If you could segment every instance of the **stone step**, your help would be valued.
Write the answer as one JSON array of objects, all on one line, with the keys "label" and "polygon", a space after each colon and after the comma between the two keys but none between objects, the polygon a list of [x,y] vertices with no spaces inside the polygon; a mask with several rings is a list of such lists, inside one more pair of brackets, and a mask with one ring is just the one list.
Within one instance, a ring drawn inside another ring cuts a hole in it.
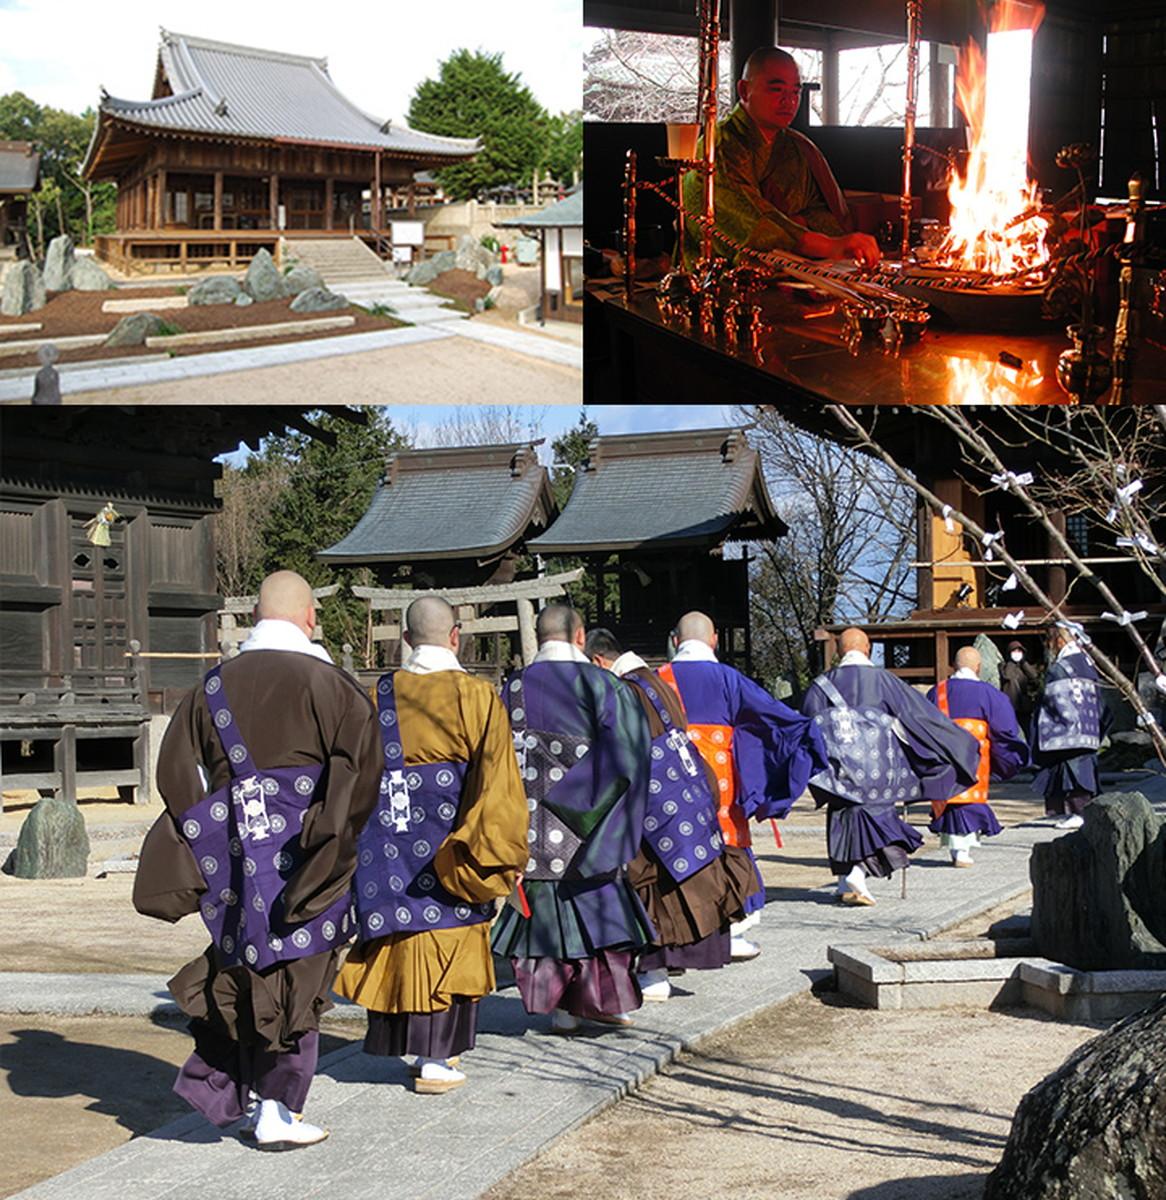
[{"label": "stone step", "polygon": [[0,338],[13,336],[25,333],[35,333],[43,329],[43,323],[37,322],[29,322],[20,324],[6,325],[0,325]]},{"label": "stone step", "polygon": [[355,317],[347,315],[283,322],[146,338],[146,346],[151,349],[165,349],[180,346],[234,343],[293,335],[303,335],[310,336],[314,333],[350,327],[355,324]]},{"label": "stone step", "polygon": [[184,296],[170,296],[151,298],[137,298],[122,300],[106,300],[102,306],[102,311],[109,313],[132,313],[159,310],[174,309],[183,309],[188,307],[188,298]]},{"label": "stone step", "polygon": [[42,345],[51,344],[62,350],[99,345],[108,337],[108,332],[90,335],[81,335],[53,338],[40,338],[0,343],[0,358],[17,356],[36,352]]}]

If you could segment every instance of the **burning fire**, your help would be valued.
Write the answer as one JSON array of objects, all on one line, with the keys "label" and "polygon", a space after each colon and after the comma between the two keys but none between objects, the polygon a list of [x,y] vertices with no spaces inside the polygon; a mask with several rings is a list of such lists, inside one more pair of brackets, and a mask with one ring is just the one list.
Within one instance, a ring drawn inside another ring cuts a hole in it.
[{"label": "burning fire", "polygon": [[996,361],[948,356],[947,361],[948,382],[946,399],[949,404],[972,405],[1009,405],[1033,403],[1035,394],[1045,381],[1036,362],[1025,363],[1018,369]]},{"label": "burning fire", "polygon": [[952,206],[949,231],[936,256],[940,265],[1005,277],[1037,268],[1049,260],[1044,238],[1049,223],[1035,212],[1040,204],[1037,185],[1027,177],[1027,141],[1033,36],[1044,14],[1044,7],[1017,0],[1001,0],[993,6],[985,56],[973,40],[960,55],[956,82],[957,102],[969,125],[970,147],[966,173],[962,178],[954,168],[948,193]]}]

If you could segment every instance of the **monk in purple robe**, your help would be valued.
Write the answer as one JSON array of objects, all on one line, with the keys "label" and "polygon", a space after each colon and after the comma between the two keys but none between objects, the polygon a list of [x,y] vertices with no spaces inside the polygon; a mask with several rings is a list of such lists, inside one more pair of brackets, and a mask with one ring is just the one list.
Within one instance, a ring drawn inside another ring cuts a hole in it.
[{"label": "monk in purple robe", "polygon": [[540,612],[535,626],[540,647],[531,664],[504,683],[503,698],[510,716],[531,818],[521,889],[503,911],[494,928],[493,953],[509,958],[527,1012],[552,1014],[552,1032],[568,1034],[579,1030],[582,1020],[631,1025],[629,1013],[643,1001],[633,968],[636,955],[655,940],[655,931],[625,871],[642,842],[649,781],[649,735],[643,712],[632,690],[584,656],[585,629],[578,612],[564,605],[551,605]]},{"label": "monk in purple robe", "polygon": [[934,818],[928,829],[941,835],[941,845],[948,849],[955,867],[969,867],[974,864],[970,854],[982,836],[993,836],[1002,830],[989,803],[990,779],[1009,780],[1028,762],[1028,747],[1018,728],[1015,710],[1003,691],[980,679],[981,656],[973,646],[964,646],[956,654],[954,675],[929,691],[927,697],[946,716],[976,737],[980,750],[977,780],[970,788],[944,802],[933,802]]},{"label": "monk in purple robe", "polygon": [[741,848],[724,845],[719,828],[716,775],[689,738],[684,710],[675,691],[633,651],[625,651],[609,629],[592,629],[588,634],[584,651],[590,659],[632,687],[648,720],[652,761],[645,837],[639,853],[629,866],[628,875],[658,932],[658,944],[639,955],[638,976],[645,1000],[666,1001],[673,995],[669,974],[720,968],[731,961],[730,922],[742,919],[748,898],[763,891],[751,856]]},{"label": "monk in purple robe", "polygon": [[355,931],[349,912],[358,836],[377,800],[382,757],[374,711],[365,693],[309,638],[317,621],[310,586],[297,574],[282,570],[263,580],[256,611],[258,622],[237,657],[216,668],[178,706],[161,745],[156,780],[166,808],[143,843],[134,889],[134,905],[140,913],[171,922],[199,912],[213,939],[204,954],[180,970],[167,986],[189,1019],[196,1048],[181,1070],[174,1090],[215,1124],[226,1126],[248,1115],[242,1135],[266,1150],[291,1149],[321,1141],[327,1132],[300,1119],[318,1058],[318,1017],[332,1006],[328,998],[344,946]]},{"label": "monk in purple robe", "polygon": [[[660,669],[660,675],[677,691],[686,714],[689,734],[717,777],[720,825],[725,843],[747,853],[761,882],[752,850],[751,821],[782,819],[805,790],[810,777],[826,764],[824,743],[811,721],[779,701],[736,669],[717,660],[718,637],[715,625],[706,614],[694,611],[681,617],[673,634],[674,658]],[[761,948],[743,935],[758,922],[765,902],[763,885],[745,901],[745,918],[731,926],[731,957],[742,962],[757,956]]]},{"label": "monk in purple robe", "polygon": [[869,638],[858,628],[849,628],[840,635],[841,663],[814,681],[804,698],[803,709],[822,729],[830,766],[810,779],[809,788],[819,806],[827,806],[827,846],[832,871],[838,876],[837,897],[845,904],[874,905],[866,881],[868,877],[887,877],[908,863],[909,855],[922,845],[922,837],[896,813],[896,805],[917,801],[946,801],[975,782],[980,750],[975,738],[942,714],[907,683],[871,662]]}]

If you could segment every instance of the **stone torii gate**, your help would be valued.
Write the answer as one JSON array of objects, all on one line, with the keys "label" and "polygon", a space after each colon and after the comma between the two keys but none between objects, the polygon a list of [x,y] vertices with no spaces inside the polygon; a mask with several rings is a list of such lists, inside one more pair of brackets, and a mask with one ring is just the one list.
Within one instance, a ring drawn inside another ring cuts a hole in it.
[{"label": "stone torii gate", "polygon": [[[403,646],[402,631],[405,610],[414,600],[437,595],[454,606],[464,634],[491,634],[519,632],[524,665],[529,665],[538,649],[535,628],[535,601],[545,601],[564,595],[567,586],[583,578],[584,568],[571,571],[503,584],[441,589],[411,590],[352,586],[354,596],[368,600],[372,612],[393,614],[388,623],[372,625],[372,643],[396,641]],[[477,614],[481,609],[514,602],[516,615],[482,617]],[[404,660],[403,647],[399,657]]]}]

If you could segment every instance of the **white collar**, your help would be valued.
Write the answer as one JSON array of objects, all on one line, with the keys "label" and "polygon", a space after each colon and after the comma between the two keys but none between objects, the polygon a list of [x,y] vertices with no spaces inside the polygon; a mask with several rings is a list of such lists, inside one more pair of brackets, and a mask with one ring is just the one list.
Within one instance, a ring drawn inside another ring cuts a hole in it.
[{"label": "white collar", "polygon": [[431,644],[422,644],[414,648],[401,668],[407,672],[421,675],[445,671],[460,671],[465,673],[465,669],[458,660],[456,654],[448,647]]},{"label": "white collar", "polygon": [[860,651],[852,650],[843,655],[838,665],[841,666],[852,666],[852,665],[873,667],[874,665],[871,659],[867,655]]},{"label": "white collar", "polygon": [[547,641],[540,645],[532,663],[547,662],[565,662],[590,663],[590,659],[573,643],[558,639]]},{"label": "white collar", "polygon": [[616,676],[621,677],[634,670],[647,668],[647,664],[642,658],[632,651],[627,651],[620,655],[612,664],[610,669]]},{"label": "white collar", "polygon": [[239,647],[240,653],[259,650],[278,650],[306,654],[329,663],[333,662],[331,656],[322,644],[311,641],[301,629],[287,620],[270,618],[257,621],[246,640]]},{"label": "white collar", "polygon": [[958,668],[950,678],[959,679],[981,682],[980,677],[969,668]]},{"label": "white collar", "polygon": [[672,660],[674,662],[694,661],[711,662],[718,662],[717,657],[712,647],[698,639],[688,639],[680,643]]},{"label": "white collar", "polygon": [[1071,654],[1079,654],[1083,653],[1081,646],[1075,642],[1068,642],[1062,647],[1057,656],[1057,661]]}]

